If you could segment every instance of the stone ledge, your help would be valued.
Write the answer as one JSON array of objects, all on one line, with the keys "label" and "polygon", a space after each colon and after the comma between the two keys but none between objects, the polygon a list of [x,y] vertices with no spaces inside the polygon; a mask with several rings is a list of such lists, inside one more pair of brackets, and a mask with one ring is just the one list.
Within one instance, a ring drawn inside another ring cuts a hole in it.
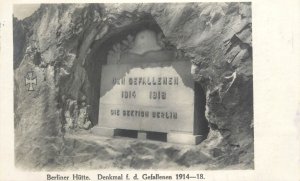
[{"label": "stone ledge", "polygon": [[167,135],[167,142],[174,143],[187,144],[192,145],[196,145],[200,143],[204,140],[204,137],[201,135],[194,135],[186,133],[178,132],[169,132]]},{"label": "stone ledge", "polygon": [[[167,139],[166,141],[170,143],[175,143],[192,145],[196,145],[200,143],[204,140],[204,136],[200,135],[193,135],[192,133],[174,132],[170,132],[168,133],[167,134]],[[108,137],[114,137],[119,135],[121,131],[120,129],[104,127],[96,126],[92,128],[91,131],[94,135]],[[137,133],[137,138],[140,139],[144,140],[148,140],[147,135],[149,133],[142,131]]]}]

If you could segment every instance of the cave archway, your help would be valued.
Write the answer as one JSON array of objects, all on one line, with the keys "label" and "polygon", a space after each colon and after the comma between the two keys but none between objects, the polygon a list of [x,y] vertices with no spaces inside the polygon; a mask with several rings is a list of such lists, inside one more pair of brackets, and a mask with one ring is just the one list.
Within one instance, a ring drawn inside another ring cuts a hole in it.
[{"label": "cave archway", "polygon": [[[87,98],[88,103],[90,104],[92,109],[90,113],[90,117],[93,125],[97,125],[98,121],[99,107],[100,92],[101,78],[101,74],[102,66],[108,63],[109,55],[115,53],[116,46],[128,39],[128,37],[135,37],[137,33],[143,30],[151,30],[162,35],[165,39],[163,32],[153,17],[149,14],[144,14],[139,20],[126,26],[115,28],[110,31],[102,38],[98,40],[94,41],[90,48],[90,51],[86,58],[85,62],[83,66],[86,71],[90,86],[90,89]],[[195,110],[194,114],[195,120],[195,126],[194,124],[195,133],[203,135],[206,138],[209,130],[207,121],[205,117],[205,113],[206,97],[204,91],[199,83],[195,83]],[[176,49],[176,47],[167,41],[165,41],[164,48],[171,50],[175,52],[180,55],[182,59],[186,59],[186,61],[190,61],[184,54],[181,50]],[[149,132],[146,138],[155,140],[166,141],[166,135],[163,133],[153,133]],[[138,133],[135,131],[120,130],[119,133],[122,136],[137,137]]]}]

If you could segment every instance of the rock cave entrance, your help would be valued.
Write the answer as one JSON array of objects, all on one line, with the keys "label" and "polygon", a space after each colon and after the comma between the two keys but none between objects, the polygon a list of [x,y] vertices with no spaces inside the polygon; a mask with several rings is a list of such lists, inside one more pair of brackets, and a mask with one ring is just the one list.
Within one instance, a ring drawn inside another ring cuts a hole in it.
[{"label": "rock cave entrance", "polygon": [[[130,46],[128,42],[129,41],[134,38],[137,33],[143,30],[149,29],[155,32],[165,38],[165,37],[161,29],[154,19],[150,14],[145,14],[137,21],[126,26],[119,28],[116,27],[109,30],[109,31],[105,36],[100,39],[93,42],[90,48],[89,52],[83,65],[86,71],[89,82],[90,88],[87,96],[87,100],[91,107],[90,117],[93,125],[97,125],[98,121],[99,107],[100,92],[101,78],[101,71],[103,65],[110,64],[110,60],[111,56],[115,56],[120,51],[124,51],[122,48],[123,45]],[[195,83],[195,111],[194,116],[196,120],[194,125],[197,134],[201,134],[206,138],[209,130],[208,126],[208,122],[205,117],[205,112],[206,98],[205,93],[203,89],[199,83]],[[151,132],[147,132],[146,137],[144,136],[146,139],[162,141],[166,141],[167,137],[167,133]],[[140,137],[140,132],[132,130],[119,130],[117,136],[128,137],[135,138]],[[186,61],[190,61],[187,57],[183,56],[184,52],[175,48],[177,47],[173,45],[166,40],[163,42],[165,49],[173,50],[176,54],[180,54],[182,59],[186,59]],[[121,62],[115,62],[118,63],[123,63]]]}]

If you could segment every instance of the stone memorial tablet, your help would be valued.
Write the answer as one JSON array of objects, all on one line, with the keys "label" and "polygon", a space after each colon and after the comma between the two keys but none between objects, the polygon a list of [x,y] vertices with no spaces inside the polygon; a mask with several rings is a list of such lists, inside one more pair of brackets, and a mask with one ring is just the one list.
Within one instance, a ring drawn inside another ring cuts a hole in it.
[{"label": "stone memorial tablet", "polygon": [[201,139],[201,135],[195,135],[197,132],[196,127],[196,123],[194,115],[194,83],[190,73],[191,63],[186,61],[173,61],[175,62],[145,63],[121,64],[116,64],[104,65],[102,68],[102,78],[101,82],[99,120],[98,126],[93,128],[94,133],[106,136],[114,136],[118,129],[133,130],[145,132],[156,132],[167,133],[167,142],[176,142],[192,144],[197,144]]}]

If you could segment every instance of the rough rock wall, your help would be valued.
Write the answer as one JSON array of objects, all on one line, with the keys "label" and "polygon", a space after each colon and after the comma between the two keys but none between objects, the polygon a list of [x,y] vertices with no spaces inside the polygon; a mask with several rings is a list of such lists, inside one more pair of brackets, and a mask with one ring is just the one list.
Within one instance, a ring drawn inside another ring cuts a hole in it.
[{"label": "rough rock wall", "polygon": [[[206,94],[206,110],[205,114],[209,124],[210,130],[208,137],[201,145],[206,149],[206,154],[218,159],[221,163],[226,159],[235,164],[242,162],[253,165],[253,103],[252,70],[251,3],[204,3],[170,4],[70,4],[54,5],[43,5],[32,16],[21,21],[14,21],[14,40],[24,39],[23,43],[14,43],[15,98],[16,162],[29,163],[30,168],[53,163],[54,156],[59,154],[64,146],[63,141],[64,130],[62,126],[65,122],[64,113],[67,99],[81,101],[85,97],[92,110],[90,114],[93,124],[97,124],[97,117],[100,80],[100,73],[99,68],[106,63],[108,53],[119,38],[124,39],[137,28],[148,23],[155,23],[158,28],[164,35],[166,41],[177,49],[178,53],[190,59],[194,64],[192,68],[194,78],[203,88]],[[37,73],[38,83],[34,92],[28,92],[24,84],[24,77],[29,69]],[[37,159],[36,155],[48,155],[41,164]],[[26,152],[27,158],[22,157]]]}]

